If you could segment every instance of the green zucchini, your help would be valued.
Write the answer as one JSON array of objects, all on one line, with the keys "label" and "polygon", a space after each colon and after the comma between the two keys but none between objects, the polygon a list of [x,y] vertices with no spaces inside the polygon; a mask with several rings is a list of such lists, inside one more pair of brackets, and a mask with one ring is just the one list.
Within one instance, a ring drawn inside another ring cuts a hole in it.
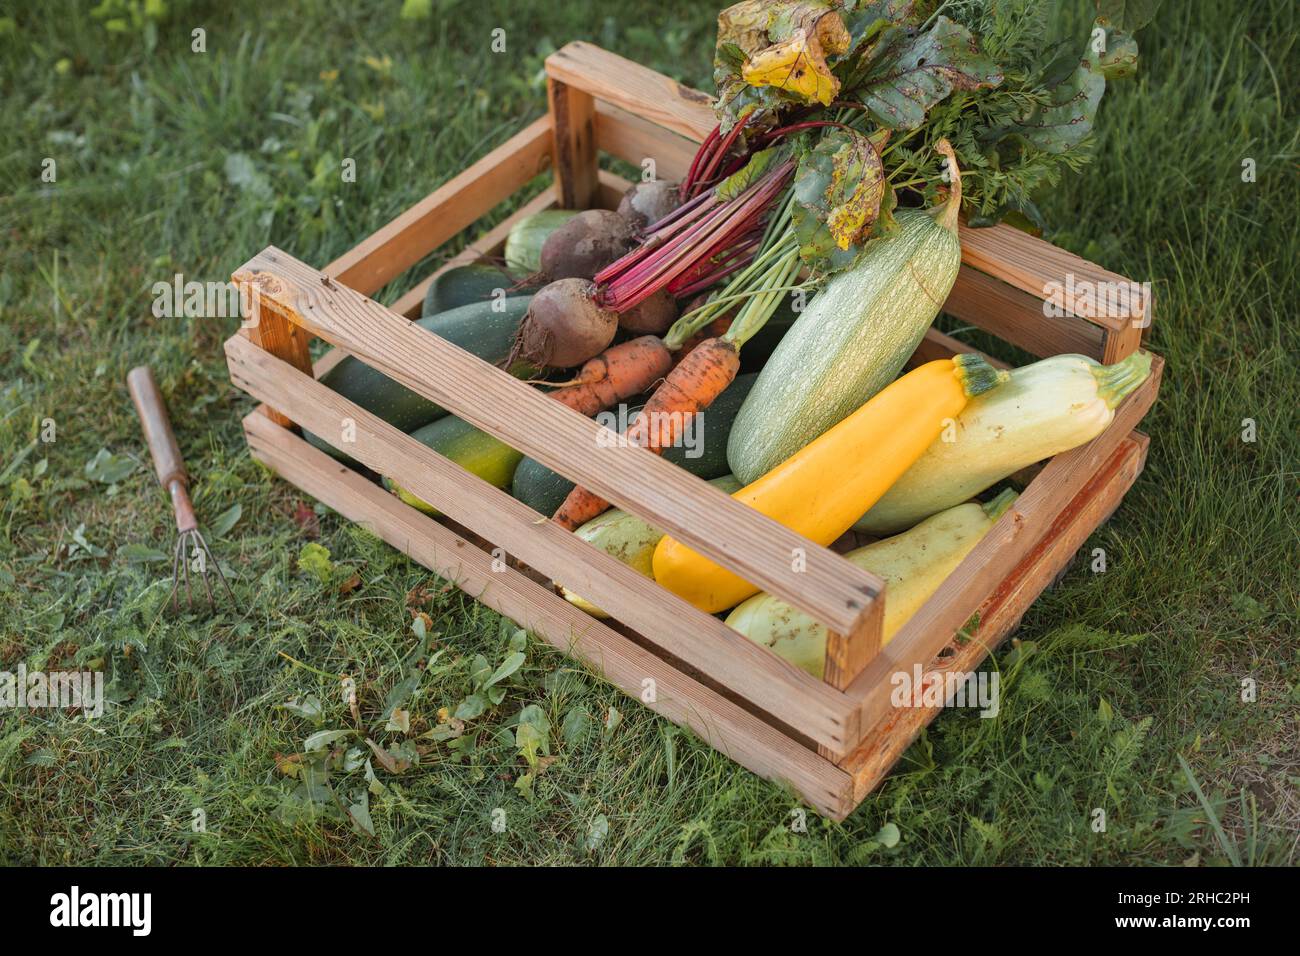
[{"label": "green zucchini", "polygon": [[[486,302],[505,296],[525,294],[524,290],[515,287],[527,277],[521,272],[507,270],[493,264],[476,262],[465,265],[454,267],[439,274],[430,285],[423,304],[422,317],[428,317],[463,306]],[[535,291],[535,287],[530,289],[525,287],[528,292]]]},{"label": "green zucchini", "polygon": [[[665,450],[663,457],[701,478],[712,479],[727,474],[726,452],[727,440],[737,413],[757,378],[755,373],[738,376],[702,415],[702,424],[694,432],[699,446],[692,450],[680,445]],[[516,471],[511,491],[515,497],[543,515],[551,516],[562,503],[575,484],[531,458],[524,458]],[[629,419],[639,409],[629,411]]]},{"label": "green zucchini", "polygon": [[[347,356],[320,378],[321,382],[383,420],[408,433],[447,414],[445,410],[352,356]],[[419,320],[417,324],[494,365],[508,357],[517,329],[528,308],[531,296],[517,296],[494,302],[484,302],[463,306]],[[304,431],[304,437],[316,447],[343,461],[352,460],[323,437]],[[529,366],[522,365],[510,370],[523,378],[533,371]]]},{"label": "green zucchini", "polygon": [[[499,488],[508,487],[523,455],[459,418],[449,415],[413,431],[410,436],[480,478]],[[427,514],[436,515],[440,512],[398,484],[395,480],[385,476],[382,482],[386,488],[404,502]]]},{"label": "green zucchini", "polygon": [[895,379],[931,324],[954,283],[961,262],[956,219],[961,192],[956,177],[948,202],[930,211],[905,210],[898,213],[896,231],[872,242],[857,265],[832,277],[780,340],[738,416],[730,437],[728,460],[732,472],[746,484],[756,480],[850,414]]}]

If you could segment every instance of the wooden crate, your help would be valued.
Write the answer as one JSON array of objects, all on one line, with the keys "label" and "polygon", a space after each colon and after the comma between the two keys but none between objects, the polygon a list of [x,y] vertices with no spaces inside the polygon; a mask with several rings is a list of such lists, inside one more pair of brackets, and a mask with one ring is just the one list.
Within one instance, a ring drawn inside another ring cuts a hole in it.
[{"label": "wooden crate", "polygon": [[[896,672],[972,671],[1119,502],[1144,465],[1147,439],[1133,430],[1156,398],[1163,362],[1156,356],[1150,379],[1122,403],[1110,428],[1091,443],[1049,460],[1015,503],[930,600],[884,648],[879,647],[884,582],[642,449],[607,445],[596,438],[601,426],[414,324],[431,275],[388,309],[368,297],[550,169],[550,185],[442,268],[499,251],[509,227],[521,217],[552,205],[613,207],[628,183],[597,165],[600,152],[640,165],[650,158],[660,178],[677,179],[714,123],[707,96],[589,44],[574,42],[547,59],[550,112],[319,272],[276,248],[264,249],[233,275],[256,303],[255,313],[225,345],[232,382],[264,404],[243,421],[252,455],[286,479],[556,647],[584,661],[618,687],[763,777],[785,782],[820,812],[841,820],[875,785],[938,709],[891,707],[889,677]],[[319,383],[320,375],[348,352],[625,510],[635,512],[719,563],[806,611],[830,629],[826,672],[820,681],[745,638]],[[962,230],[963,266],[944,311],[1039,356],[1077,351],[1112,363],[1138,348],[1152,305],[1139,293],[1126,300],[1130,315],[1103,316],[1080,298],[1064,318],[1044,317],[1043,291],[1072,272],[1077,283],[1128,281],[1015,229]],[[451,521],[430,519],[302,440],[294,426],[330,436],[350,419],[356,433],[349,454],[439,508]],[[562,599],[544,582],[560,581],[613,614],[610,621],[592,619]],[[970,349],[932,330],[913,359],[919,362]],[[312,336],[336,346],[313,367],[308,348]],[[794,574],[787,557],[796,546],[807,551],[806,572]]]}]

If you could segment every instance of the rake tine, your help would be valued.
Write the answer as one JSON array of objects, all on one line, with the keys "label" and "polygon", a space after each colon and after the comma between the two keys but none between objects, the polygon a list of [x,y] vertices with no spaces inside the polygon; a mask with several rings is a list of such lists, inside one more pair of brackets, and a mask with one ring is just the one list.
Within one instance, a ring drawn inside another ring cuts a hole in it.
[{"label": "rake tine", "polygon": [[180,563],[184,548],[184,539],[182,535],[178,539],[174,548],[173,571],[172,578],[173,582],[173,586],[171,590],[170,598],[173,609],[173,614],[178,613],[178,592],[180,576]]},{"label": "rake tine", "polygon": [[210,607],[215,609],[216,605],[213,590],[208,577],[207,568],[210,563],[215,563],[215,559],[206,544],[200,533],[196,530],[194,533],[194,537],[204,553],[204,572],[201,576],[203,580],[209,601]]},{"label": "rake tine", "polygon": [[225,589],[232,602],[237,602],[233,592],[220,567],[219,561],[213,556],[204,539],[200,536],[202,542],[204,547],[208,552],[211,566],[215,569],[218,578]]},{"label": "rake tine", "polygon": [[[186,593],[187,595],[187,606],[192,611],[194,606],[190,574],[188,554],[183,562]],[[188,534],[182,533],[181,538],[183,542],[188,538]]]}]

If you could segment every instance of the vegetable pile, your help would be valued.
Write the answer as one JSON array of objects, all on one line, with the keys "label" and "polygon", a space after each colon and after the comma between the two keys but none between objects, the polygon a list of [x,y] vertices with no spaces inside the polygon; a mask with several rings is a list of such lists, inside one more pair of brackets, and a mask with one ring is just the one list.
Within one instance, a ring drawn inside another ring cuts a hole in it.
[{"label": "vegetable pile", "polygon": [[[1107,84],[1136,70],[1134,31],[1153,15],[1155,4],[1103,0],[1083,53],[1071,42],[1049,42],[1046,14],[1038,0],[743,0],[720,12],[714,66],[717,126],[701,145],[682,183],[639,182],[613,210],[549,211],[523,219],[509,235],[504,268],[481,263],[447,271],[431,286],[422,325],[527,380],[585,416],[634,405],[624,438],[726,488],[734,498],[825,546],[854,533],[884,538],[847,555],[887,580],[885,641],[919,608],[1015,499],[1002,482],[1022,468],[1090,440],[1109,425],[1116,405],[1147,378],[1151,359],[1140,352],[1111,367],[1071,354],[1002,373],[974,354],[929,362],[900,376],[955,284],[961,260],[958,223],[1042,228],[1033,195],[1087,162],[1090,131]],[[729,625],[820,677],[826,633],[809,618],[632,515],[625,514],[349,357],[325,376],[328,384],[486,480],[497,485],[708,613],[730,612]],[[680,454],[693,426],[708,419],[701,456]],[[392,492],[428,512],[430,507],[389,481]],[[563,593],[590,614],[602,613],[576,594]]]}]

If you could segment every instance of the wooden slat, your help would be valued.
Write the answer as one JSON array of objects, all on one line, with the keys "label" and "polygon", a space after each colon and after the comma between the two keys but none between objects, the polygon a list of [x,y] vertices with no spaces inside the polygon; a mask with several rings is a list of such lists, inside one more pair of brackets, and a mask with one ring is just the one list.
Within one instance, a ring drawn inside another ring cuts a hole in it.
[{"label": "wooden slat", "polygon": [[[353,353],[379,371],[626,510],[632,511],[707,557],[812,615],[832,630],[847,632],[856,628],[859,617],[884,590],[881,580],[645,450],[609,440],[604,427],[344,286],[325,286],[318,272],[272,246],[239,269],[237,277],[259,276],[264,296],[273,294],[277,303],[314,334]],[[795,547],[805,549],[808,567],[800,573],[787,560]]]},{"label": "wooden slat", "polygon": [[[308,494],[367,529],[429,569],[565,653],[579,657],[625,693],[674,722],[690,728],[707,743],[760,776],[789,784],[820,812],[841,819],[850,809],[848,775],[727,699],[689,677],[515,570],[494,571],[492,556],[392,496],[291,433],[251,414],[243,422],[252,455]],[[655,681],[654,700],[644,701],[646,679]]]},{"label": "wooden slat", "polygon": [[[1131,281],[1043,240],[1007,225],[973,229],[962,224],[959,234],[963,263],[1041,299],[1047,298],[1049,284],[1056,283],[1066,286],[1068,276],[1074,276],[1075,295],[1065,301],[1069,311],[1101,327],[1117,331],[1133,321],[1143,322],[1148,309],[1141,290],[1129,295]],[[1109,314],[1100,302],[1089,303],[1082,287],[1085,283],[1113,285],[1121,293],[1119,314]]]},{"label": "wooden slat", "polygon": [[1043,300],[964,264],[942,310],[962,321],[972,324],[1040,357],[1066,353],[1083,354],[1099,360],[1103,357],[1103,330],[1078,316],[1048,317],[1043,312]]},{"label": "wooden slat", "polygon": [[[1057,576],[1096,529],[1114,511],[1143,468],[1148,442],[1146,436],[1137,431],[1130,434],[1055,520],[1050,529],[981,606],[979,628],[966,643],[950,642],[943,656],[932,659],[923,673],[971,673],[1004,638],[1012,633],[1027,609]],[[906,707],[890,709],[884,720],[869,730],[860,745],[840,765],[854,777],[854,804],[863,800],[888,772],[924,727],[938,716],[940,708]]]},{"label": "wooden slat", "polygon": [[392,311],[411,319],[418,319],[429,288],[438,276],[452,268],[471,263],[481,258],[501,256],[511,230],[518,222],[532,214],[551,208],[556,205],[556,191],[552,184],[507,218],[464,248],[400,298],[392,307]]},{"label": "wooden slat", "polygon": [[1009,364],[991,356],[933,328],[929,328],[907,364],[907,368],[914,368],[926,362],[946,358],[962,353],[974,354],[980,356],[996,368],[1003,369],[1010,368]]},{"label": "wooden slat", "polygon": [[[349,455],[380,474],[391,476],[409,490],[477,534],[506,548],[509,554],[585,597],[683,662],[763,711],[779,704],[781,721],[835,752],[844,752],[857,741],[856,705],[848,698],[666,591],[625,564],[542,517],[509,494],[476,477],[315,380],[234,335],[225,345],[233,384],[264,403],[286,409],[304,428],[317,434],[332,434],[346,418],[355,423],[356,440],[346,449]],[[563,407],[524,385],[524,390],[550,406]],[[710,485],[682,473],[705,490],[716,491]],[[589,427],[596,423],[565,410]],[[491,406],[490,396],[479,394],[478,399]]]},{"label": "wooden slat", "polygon": [[[241,289],[241,300],[251,303],[251,313],[249,319],[242,323],[238,333],[265,351],[282,359],[301,371],[312,374],[308,333],[292,323],[275,303],[262,301],[259,284],[253,283]],[[278,425],[287,427],[293,423],[279,410],[263,405],[257,411]]]},{"label": "wooden slat", "polygon": [[502,202],[549,166],[551,159],[551,123],[549,115],[540,118],[417,203],[326,267],[325,274],[365,295],[370,295]]},{"label": "wooden slat", "polygon": [[595,135],[597,148],[640,167],[645,159],[653,160],[655,178],[676,182],[685,178],[698,146],[698,142],[669,132],[636,115],[602,100],[596,100]]},{"label": "wooden slat", "polygon": [[1149,379],[1118,406],[1112,424],[1099,436],[1087,444],[1054,457],[1005,514],[945,581],[941,589],[907,622],[846,691],[863,704],[862,727],[875,726],[890,709],[890,675],[900,671],[910,673],[914,664],[926,665],[949,642],[1001,580],[1005,579],[1048,529],[1055,518],[1154,404],[1164,361],[1155,355]]},{"label": "wooden slat", "polygon": [[552,152],[556,188],[560,206],[569,209],[586,209],[594,205],[597,194],[597,155],[595,141],[595,105],[593,97],[586,92],[569,86],[553,77],[548,77],[547,85],[549,109],[552,120],[553,147]]},{"label": "wooden slat", "polygon": [[570,42],[545,60],[547,75],[697,143],[702,141],[718,123],[711,107],[712,99],[709,95],[685,86],[649,68],[585,42]]}]

